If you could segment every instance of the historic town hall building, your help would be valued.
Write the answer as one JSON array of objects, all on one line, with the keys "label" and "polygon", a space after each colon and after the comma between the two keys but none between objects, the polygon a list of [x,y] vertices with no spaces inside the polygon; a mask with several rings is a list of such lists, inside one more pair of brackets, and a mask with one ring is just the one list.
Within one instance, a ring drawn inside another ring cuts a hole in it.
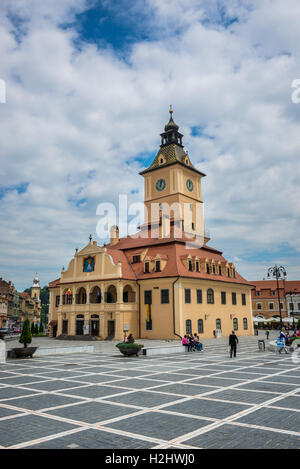
[{"label": "historic town hall building", "polygon": [[[215,333],[227,336],[234,329],[238,335],[253,335],[251,296],[251,284],[238,274],[233,263],[226,260],[220,251],[206,245],[210,238],[200,226],[202,201],[201,180],[205,175],[194,167],[182,144],[182,135],[174,121],[170,109],[170,119],[161,136],[161,146],[151,166],[141,173],[145,181],[145,221],[137,235],[120,238],[118,227],[112,227],[110,243],[101,247],[90,237],[89,243],[81,250],[76,252],[67,269],[62,271],[59,279],[50,283],[50,327],[53,335],[73,336],[86,334],[106,339],[122,339],[125,331],[131,332],[135,337],[157,339],[175,339],[187,333],[196,332],[202,337],[213,337]],[[164,208],[168,206],[177,207],[167,213]],[[190,243],[192,234],[195,242]]]}]

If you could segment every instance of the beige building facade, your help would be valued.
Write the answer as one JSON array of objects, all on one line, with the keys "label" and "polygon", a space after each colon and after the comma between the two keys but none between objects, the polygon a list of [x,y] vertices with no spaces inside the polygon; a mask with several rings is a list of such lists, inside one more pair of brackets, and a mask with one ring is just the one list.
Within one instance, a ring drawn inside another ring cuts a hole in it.
[{"label": "beige building facade", "polygon": [[124,334],[131,333],[136,337],[154,339],[178,339],[188,333],[198,333],[200,337],[227,336],[234,329],[238,335],[253,335],[251,292],[252,285],[239,275],[233,263],[226,260],[220,251],[208,246],[209,237],[204,228],[201,180],[205,175],[194,167],[182,144],[182,138],[170,112],[170,119],[161,136],[161,146],[151,166],[141,173],[145,182],[145,220],[137,235],[120,238],[118,227],[112,227],[110,243],[101,247],[90,237],[89,243],[80,251],[76,251],[66,270],[62,270],[60,278],[49,284],[50,291],[49,328],[53,336],[73,337],[86,335],[102,339],[113,339],[122,340]]}]

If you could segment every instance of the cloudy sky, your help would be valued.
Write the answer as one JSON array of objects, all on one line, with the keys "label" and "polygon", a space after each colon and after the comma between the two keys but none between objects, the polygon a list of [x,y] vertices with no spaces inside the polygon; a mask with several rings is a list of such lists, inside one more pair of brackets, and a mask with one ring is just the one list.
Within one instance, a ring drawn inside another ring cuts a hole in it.
[{"label": "cloudy sky", "polygon": [[0,79],[6,82],[6,103],[0,103],[1,144],[0,199],[0,276],[13,281],[19,290],[29,286],[37,270],[43,285],[60,276],[61,266],[67,265],[75,250],[84,246],[90,233],[96,237],[97,205],[102,202],[116,202],[119,194],[128,194],[130,202],[143,202],[143,179],[137,173],[150,164],[159,147],[159,135],[168,119],[169,104],[173,104],[174,118],[184,136],[184,143],[195,166],[208,176],[202,180],[206,226],[211,235],[210,245],[223,251],[226,258],[235,262],[239,272],[250,280],[264,278],[268,267],[278,263],[286,267],[289,279],[300,279],[300,175],[299,166],[300,144],[300,104],[292,102],[292,82],[300,77],[300,4],[297,0],[127,0],[0,0]]}]

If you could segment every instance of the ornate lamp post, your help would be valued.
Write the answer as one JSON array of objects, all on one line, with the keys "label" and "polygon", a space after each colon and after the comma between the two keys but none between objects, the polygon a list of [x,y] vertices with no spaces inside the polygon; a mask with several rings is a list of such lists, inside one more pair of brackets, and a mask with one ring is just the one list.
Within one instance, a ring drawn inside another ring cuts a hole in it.
[{"label": "ornate lamp post", "polygon": [[275,265],[275,266],[268,269],[268,272],[267,277],[269,278],[272,276],[276,278],[277,284],[278,299],[280,318],[280,329],[282,329],[282,325],[283,325],[282,321],[281,306],[280,298],[279,285],[279,279],[285,280],[287,274],[285,269],[283,266],[279,266],[279,267]]}]

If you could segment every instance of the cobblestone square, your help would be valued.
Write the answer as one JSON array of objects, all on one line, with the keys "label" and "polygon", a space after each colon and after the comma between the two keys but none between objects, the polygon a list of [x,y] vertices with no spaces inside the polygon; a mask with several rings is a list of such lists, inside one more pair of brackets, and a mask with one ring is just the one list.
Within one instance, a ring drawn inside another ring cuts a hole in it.
[{"label": "cobblestone square", "polygon": [[120,356],[107,344],[93,354],[62,355],[22,360],[9,360],[6,365],[0,365],[0,448],[47,448],[60,449],[101,448],[105,449],[174,448],[188,449],[205,448],[300,448],[300,363],[293,363],[291,355],[278,356],[271,352],[258,352],[257,337],[241,338],[236,359],[230,359],[226,351],[226,340],[204,342],[204,351],[200,353],[186,353],[178,355],[147,357],[143,356],[126,358]]}]

